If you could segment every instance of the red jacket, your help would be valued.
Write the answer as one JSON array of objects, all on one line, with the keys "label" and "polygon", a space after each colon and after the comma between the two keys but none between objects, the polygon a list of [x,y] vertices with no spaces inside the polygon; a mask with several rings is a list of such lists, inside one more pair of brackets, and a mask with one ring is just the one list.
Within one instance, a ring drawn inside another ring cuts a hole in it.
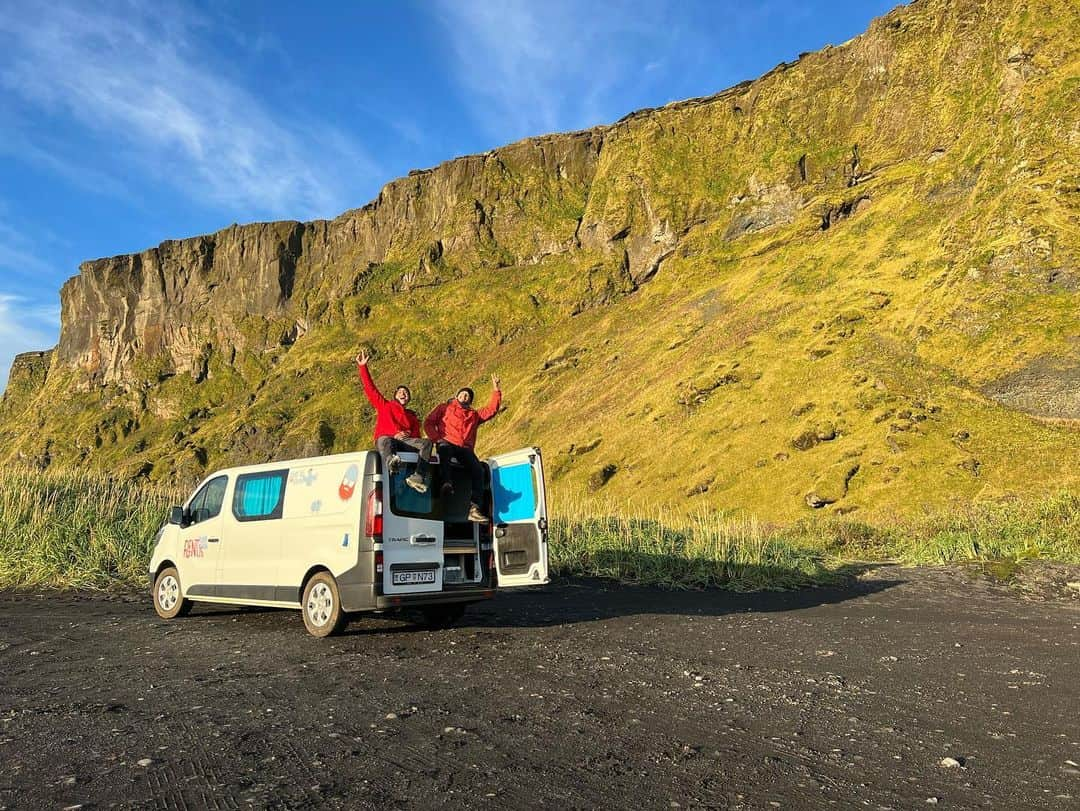
[{"label": "red jacket", "polygon": [[417,414],[411,410],[403,407],[396,399],[387,399],[379,391],[373,381],[366,365],[358,365],[358,371],[366,396],[376,411],[377,416],[374,433],[375,440],[382,436],[394,436],[403,430],[411,437],[420,437],[420,424]]},{"label": "red jacket", "polygon": [[435,441],[444,440],[459,446],[471,449],[475,447],[477,429],[480,424],[492,418],[497,412],[501,403],[501,391],[494,390],[486,407],[477,410],[463,407],[455,398],[436,407],[427,417],[424,422],[424,428],[429,437]]}]

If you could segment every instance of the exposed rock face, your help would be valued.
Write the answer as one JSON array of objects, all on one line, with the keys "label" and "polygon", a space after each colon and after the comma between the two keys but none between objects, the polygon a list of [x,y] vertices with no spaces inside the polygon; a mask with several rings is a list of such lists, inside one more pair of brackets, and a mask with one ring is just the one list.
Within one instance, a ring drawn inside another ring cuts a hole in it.
[{"label": "exposed rock face", "polygon": [[22,353],[15,356],[10,369],[8,383],[0,403],[0,418],[12,411],[42,389],[45,383],[54,354],[53,350]]},{"label": "exposed rock face", "polygon": [[1005,405],[1037,416],[1062,419],[1080,420],[1080,347],[1072,358],[1040,357],[1027,364],[1021,369],[987,385],[985,389],[987,395]]},{"label": "exposed rock face", "polygon": [[[368,270],[390,258],[419,254],[416,270],[402,272],[398,289],[411,289],[449,253],[464,261],[474,260],[486,248],[502,248],[505,264],[518,264],[574,248],[576,222],[560,223],[550,229],[538,228],[529,216],[526,200],[530,194],[582,199],[593,176],[602,142],[601,130],[524,141],[487,154],[459,159],[387,184],[375,202],[330,221],[259,223],[232,227],[208,236],[166,242],[142,253],[86,262],[62,290],[61,336],[57,350],[57,361],[82,369],[87,384],[130,383],[134,378],[132,366],[140,357],[160,360],[162,374],[187,373],[202,377],[210,351],[260,351],[289,342],[326,314],[326,302],[359,293]],[[538,181],[520,175],[523,166],[536,174]]]},{"label": "exposed rock face", "polygon": [[62,291],[62,325],[56,360],[86,371],[89,384],[127,382],[131,377],[132,366],[139,357],[164,359],[163,375],[186,371],[199,380],[205,373],[205,354],[214,344],[260,351],[264,346],[248,346],[239,324],[252,314],[269,319],[285,315],[295,286],[298,258],[303,255],[303,240],[308,228],[298,223],[275,223],[231,228],[214,235],[167,243],[139,254],[85,262],[80,275],[66,282]]}]

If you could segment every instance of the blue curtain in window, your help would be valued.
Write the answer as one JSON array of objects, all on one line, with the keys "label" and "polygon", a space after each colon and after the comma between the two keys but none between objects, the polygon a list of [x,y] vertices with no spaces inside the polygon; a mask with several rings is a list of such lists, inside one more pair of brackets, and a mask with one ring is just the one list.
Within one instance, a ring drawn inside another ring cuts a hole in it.
[{"label": "blue curtain in window", "polygon": [[243,482],[240,502],[241,506],[241,514],[245,517],[265,516],[275,511],[281,494],[283,477],[278,474],[272,474],[264,478],[252,478]]}]

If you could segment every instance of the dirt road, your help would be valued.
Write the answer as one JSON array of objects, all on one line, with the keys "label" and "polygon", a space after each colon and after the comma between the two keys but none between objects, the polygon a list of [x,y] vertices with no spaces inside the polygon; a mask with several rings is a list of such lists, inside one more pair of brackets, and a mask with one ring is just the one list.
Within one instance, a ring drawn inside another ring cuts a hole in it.
[{"label": "dirt road", "polygon": [[429,632],[402,618],[371,617],[351,623],[344,637],[320,641],[306,636],[298,613],[197,607],[188,619],[160,622],[146,597],[0,594],[0,808],[128,807],[195,808],[537,807],[732,808],[1079,808],[1080,797],[1080,601],[1061,596],[1027,601],[969,574],[887,568],[843,589],[779,594],[679,593],[566,580],[471,608],[460,627]]}]

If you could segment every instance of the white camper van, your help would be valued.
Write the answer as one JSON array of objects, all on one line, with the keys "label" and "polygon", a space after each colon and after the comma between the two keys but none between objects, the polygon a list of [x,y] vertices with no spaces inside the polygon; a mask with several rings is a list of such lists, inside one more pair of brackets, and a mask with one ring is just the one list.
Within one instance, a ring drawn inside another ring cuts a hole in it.
[{"label": "white camper van", "polygon": [[319,638],[339,631],[353,612],[408,608],[421,609],[430,625],[448,625],[461,617],[467,604],[493,597],[496,589],[548,583],[547,524],[543,471],[540,448],[527,448],[486,460],[488,489],[479,503],[491,512],[491,524],[467,522],[469,479],[467,469],[433,457],[428,492],[419,494],[403,482],[416,468],[417,454],[399,454],[405,463],[392,475],[383,471],[379,453],[367,451],[226,469],[209,475],[182,507],[173,507],[169,521],[158,532],[149,570],[154,607],[167,620],[187,613],[193,601],[300,608],[308,631]]}]

